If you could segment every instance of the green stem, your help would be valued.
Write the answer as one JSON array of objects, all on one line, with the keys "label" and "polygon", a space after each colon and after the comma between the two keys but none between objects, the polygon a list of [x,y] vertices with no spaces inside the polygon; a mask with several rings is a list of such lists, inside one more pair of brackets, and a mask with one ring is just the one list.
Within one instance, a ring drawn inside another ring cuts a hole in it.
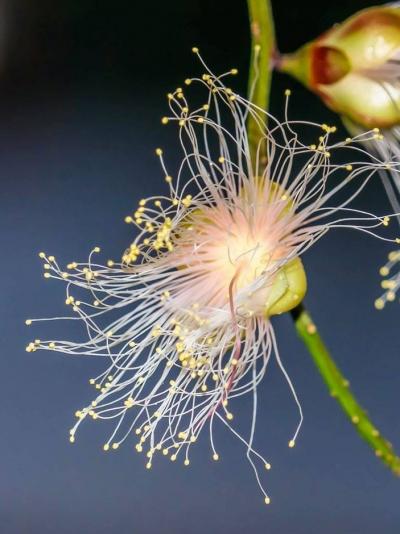
[{"label": "green stem", "polygon": [[390,443],[382,437],[379,432],[366,413],[356,400],[349,387],[349,382],[345,378],[331,357],[309,313],[301,305],[291,312],[296,328],[298,334],[306,346],[326,384],[330,392],[331,396],[335,398],[342,408],[363,439],[374,449],[376,456],[382,460],[395,474],[400,475],[400,458],[396,456]]},{"label": "green stem", "polygon": [[[271,61],[275,46],[275,38],[274,25],[271,5],[270,0],[247,0],[250,21],[251,41],[252,42],[250,64],[248,87],[249,99],[251,99],[252,103],[264,110],[268,110],[272,72],[271,65]],[[259,126],[250,114],[247,127],[252,161],[255,162],[257,150],[262,133]],[[260,161],[264,161],[266,154],[266,147],[262,142],[259,153]]]}]

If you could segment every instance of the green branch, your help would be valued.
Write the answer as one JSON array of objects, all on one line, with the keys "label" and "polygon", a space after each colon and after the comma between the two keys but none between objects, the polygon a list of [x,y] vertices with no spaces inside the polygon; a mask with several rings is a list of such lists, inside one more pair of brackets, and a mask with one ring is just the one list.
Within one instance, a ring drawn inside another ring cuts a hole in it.
[{"label": "green branch", "polygon": [[301,305],[291,312],[294,320],[297,332],[300,337],[306,346],[313,360],[324,380],[330,392],[331,396],[335,398],[340,405],[347,416],[360,435],[373,449],[377,457],[381,459],[395,474],[400,475],[400,458],[396,456],[390,443],[381,436],[379,432],[366,413],[356,400],[349,387],[349,383],[342,374],[331,357],[309,313]]},{"label": "green branch", "polygon": [[[268,110],[272,72],[271,65],[271,61],[275,46],[275,36],[273,18],[271,4],[269,0],[248,0],[248,6],[250,23],[251,39],[251,54],[248,87],[249,99],[263,110]],[[259,126],[250,114],[247,124],[250,149],[253,163],[255,161],[257,148],[262,134]],[[263,143],[260,148],[260,160],[264,160],[266,153],[265,146]]]}]

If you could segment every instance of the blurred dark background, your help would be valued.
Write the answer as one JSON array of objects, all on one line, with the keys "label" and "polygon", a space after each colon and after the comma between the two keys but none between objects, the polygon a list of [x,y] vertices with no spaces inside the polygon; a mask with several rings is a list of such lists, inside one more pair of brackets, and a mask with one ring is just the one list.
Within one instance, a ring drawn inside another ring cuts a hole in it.
[{"label": "blurred dark background", "polygon": [[[189,469],[160,460],[149,473],[130,442],[111,455],[100,450],[108,429],[101,425],[85,425],[73,447],[67,442],[74,411],[92,398],[87,381],[99,364],[87,359],[70,359],[53,353],[25,353],[24,346],[33,338],[46,336],[46,325],[25,327],[25,318],[64,313],[62,287],[44,281],[37,251],[53,252],[62,262],[83,259],[94,245],[101,245],[105,258],[118,256],[133,236],[122,220],[141,198],[162,188],[162,177],[153,147],[165,146],[169,165],[176,166],[180,156],[173,129],[160,128],[160,118],[166,110],[165,93],[200,68],[189,49],[196,44],[216,73],[236,65],[240,71],[235,89],[245,90],[249,43],[245,0],[96,1],[82,0],[0,0],[0,251],[0,329],[2,370],[0,393],[0,534],[181,534],[267,533],[272,534],[397,534],[400,530],[400,483],[383,467],[356,434],[326,390],[303,345],[297,340],[289,316],[274,320],[282,356],[301,399],[306,418],[303,431],[294,451],[286,447],[296,422],[296,411],[280,372],[272,364],[260,389],[257,447],[268,455],[274,468],[263,477],[273,503],[265,508],[241,445],[223,430],[217,432],[221,461],[212,463],[206,438],[198,444]],[[378,314],[372,304],[379,292],[378,268],[391,248],[366,236],[338,231],[317,244],[305,257],[309,281],[308,304],[335,357],[378,426],[400,449],[398,302]],[[288,52],[371,2],[321,2],[273,1],[280,49]],[[275,76],[271,110],[280,113],[283,104],[282,91],[287,86],[295,89],[291,104],[293,113],[310,120],[331,122],[336,119],[312,96],[291,80]],[[390,209],[377,181],[360,200],[361,207],[383,213]]]}]

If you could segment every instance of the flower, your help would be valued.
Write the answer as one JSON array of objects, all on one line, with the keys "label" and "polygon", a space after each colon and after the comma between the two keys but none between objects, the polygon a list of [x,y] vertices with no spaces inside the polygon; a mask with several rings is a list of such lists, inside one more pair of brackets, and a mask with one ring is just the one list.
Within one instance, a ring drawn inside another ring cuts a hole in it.
[{"label": "flower", "polygon": [[[138,234],[119,262],[98,263],[93,256],[101,251],[95,247],[86,263],[72,262],[63,270],[54,257],[41,252],[45,278],[54,278],[66,282],[66,304],[72,308],[72,318],[81,320],[88,338],[84,342],[37,340],[28,345],[27,351],[53,350],[72,355],[101,356],[107,363],[102,373],[88,382],[95,388],[95,399],[76,412],[77,419],[70,431],[70,441],[74,442],[79,424],[89,419],[115,421],[115,425],[104,445],[104,450],[116,449],[126,440],[136,440],[136,451],[145,451],[147,468],[151,468],[157,453],[189,465],[191,449],[205,426],[209,429],[211,457],[218,461],[219,454],[213,431],[214,425],[222,421],[243,444],[267,504],[270,500],[260,480],[259,465],[269,469],[271,464],[253,447],[257,409],[257,387],[265,374],[269,360],[274,357],[286,380],[299,410],[299,422],[289,442],[290,447],[294,446],[303,418],[300,403],[278,352],[271,316],[286,312],[300,303],[306,291],[306,278],[300,256],[332,227],[348,227],[374,234],[378,227],[384,229],[388,219],[350,209],[350,202],[384,164],[377,160],[364,162],[361,148],[350,147],[347,141],[328,143],[336,128],[311,123],[279,121],[250,103],[223,83],[236,69],[216,77],[204,64],[206,71],[201,77],[187,79],[184,84],[201,86],[206,98],[192,108],[182,87],[167,95],[171,114],[161,119],[163,124],[176,123],[184,158],[174,179],[167,170],[162,149],[155,150],[165,176],[167,195],[140,200],[137,208],[125,221],[138,227]],[[266,142],[268,159],[266,168],[251,160],[245,124],[250,113],[260,126],[260,143]],[[249,393],[252,397],[253,406],[249,436],[239,433],[233,422],[236,399]],[[318,140],[311,147],[301,142],[295,130],[298,125],[311,128]],[[343,151],[361,157],[353,163],[333,163],[331,158]],[[334,205],[336,194],[348,189],[349,193]],[[367,138],[376,134],[362,134]]]},{"label": "flower", "polygon": [[[354,137],[374,127],[378,135],[368,141],[368,150],[380,155],[384,158],[400,157],[400,4],[389,4],[383,6],[368,8],[355,14],[340,24],[336,25],[326,32],[294,53],[285,55],[277,59],[277,68],[293,76],[318,95],[329,108],[340,114],[347,129]],[[389,199],[395,212],[400,213],[400,181],[397,172],[393,173],[388,169],[380,172]],[[400,286],[400,270],[381,282],[385,291],[375,302],[376,308],[381,309],[387,301],[393,301],[397,290]],[[382,267],[381,272],[388,274],[398,262],[392,258],[398,258],[398,252],[394,251],[390,256],[388,264]]]}]

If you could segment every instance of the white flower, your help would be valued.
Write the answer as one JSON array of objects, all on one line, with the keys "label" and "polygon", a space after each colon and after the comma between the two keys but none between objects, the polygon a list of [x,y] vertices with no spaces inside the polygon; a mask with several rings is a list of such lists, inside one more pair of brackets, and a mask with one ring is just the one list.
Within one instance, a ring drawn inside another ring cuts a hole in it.
[{"label": "white flower", "polygon": [[[157,150],[169,192],[162,196],[141,200],[136,211],[125,220],[138,226],[138,236],[119,262],[102,265],[95,262],[92,252],[87,263],[71,263],[65,272],[54,258],[43,253],[45,277],[63,280],[66,284],[66,302],[81,321],[88,335],[85,342],[47,340],[29,343],[27,350],[49,349],[72,355],[101,356],[105,362],[104,372],[89,381],[95,388],[95,399],[76,413],[77,420],[70,432],[70,441],[74,441],[78,426],[86,419],[115,420],[115,425],[104,446],[106,450],[134,441],[139,452],[144,451],[149,469],[157,452],[188,465],[191,447],[204,427],[208,428],[212,458],[219,459],[218,447],[213,438],[213,426],[221,421],[242,441],[267,504],[270,500],[260,481],[258,466],[271,466],[253,447],[257,409],[257,387],[264,375],[271,357],[275,357],[299,408],[299,422],[288,444],[293,447],[302,421],[301,406],[279,355],[270,316],[289,310],[299,304],[306,292],[306,280],[300,256],[332,227],[348,227],[373,234],[379,226],[383,229],[388,219],[350,209],[350,203],[385,163],[367,161],[359,148],[350,148],[347,141],[330,144],[329,139],[335,128],[311,123],[279,121],[256,107],[224,85],[224,81],[235,69],[216,78],[206,67],[206,72],[201,78],[186,80],[186,85],[195,85],[205,92],[205,100],[192,110],[181,87],[167,96],[171,112],[162,122],[176,122],[184,155],[175,179],[166,171],[162,150]],[[251,163],[245,121],[250,113],[257,120],[268,151],[268,164]],[[246,394],[253,395],[253,405],[249,435],[245,436],[235,430],[233,421],[236,398]],[[311,147],[302,143],[295,131],[296,126],[310,129],[318,140]],[[336,152],[353,153],[360,161],[333,164],[332,160]],[[348,194],[335,204],[337,192]],[[366,140],[375,134],[362,135]]]}]

